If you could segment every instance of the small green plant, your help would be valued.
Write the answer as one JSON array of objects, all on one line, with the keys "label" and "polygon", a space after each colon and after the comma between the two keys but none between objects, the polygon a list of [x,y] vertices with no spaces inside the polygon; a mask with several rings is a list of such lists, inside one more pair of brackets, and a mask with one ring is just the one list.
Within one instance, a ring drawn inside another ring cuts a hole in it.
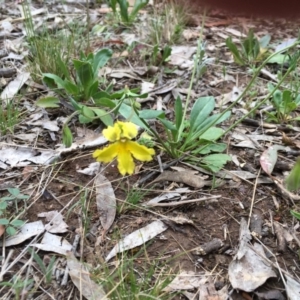
[{"label": "small green plant", "polygon": [[[215,114],[211,115],[215,105],[215,99],[212,97],[203,97],[196,100],[192,108],[189,118],[185,118],[181,99],[177,98],[175,102],[175,118],[174,122],[167,120],[163,111],[145,110],[139,112],[138,115],[148,129],[156,138],[159,146],[163,148],[171,157],[178,158],[185,154],[189,153],[188,159],[198,163],[202,166],[207,168],[216,173],[230,159],[229,155],[220,153],[226,149],[226,144],[216,142],[224,133],[223,129],[214,126],[224,121],[230,117],[230,111],[223,113]],[[164,139],[159,135],[149,126],[146,120],[156,118],[163,126],[165,133]]]},{"label": "small green plant", "polygon": [[175,44],[179,42],[182,36],[182,33],[187,22],[187,9],[185,5],[181,3],[180,4],[170,0],[170,3],[165,4],[163,11],[154,12],[154,16],[150,19],[149,24],[150,31],[149,35],[150,43],[156,45],[161,45],[165,43],[171,44]]},{"label": "small green plant", "polygon": [[22,227],[25,223],[25,222],[16,218],[14,219],[10,218],[6,218],[8,202],[10,201],[14,201],[16,210],[17,213],[18,211],[18,202],[22,200],[26,203],[25,201],[30,197],[27,195],[22,194],[18,188],[9,188],[8,190],[10,194],[10,196],[8,196],[0,198],[0,216],[4,216],[5,217],[0,219],[0,224],[6,227],[6,233],[9,235],[14,235],[17,231],[18,228]]},{"label": "small green plant", "polygon": [[167,61],[171,54],[172,50],[168,45],[166,46],[162,49],[160,49],[158,45],[155,45],[152,50],[151,57],[151,64],[154,65],[161,65]]},{"label": "small green plant", "polygon": [[[294,120],[300,120],[300,118],[292,118],[291,113],[297,109],[300,105],[300,94],[296,94],[289,90],[280,91],[279,89],[276,89],[271,100],[271,102],[276,110],[273,112],[266,112],[267,116],[267,121],[272,122],[278,123],[282,123]],[[274,86],[270,83],[269,82],[268,87],[269,91],[271,92],[274,90]]]},{"label": "small green plant", "polygon": [[122,204],[118,206],[118,213],[120,214],[131,209],[135,209],[137,204],[140,203],[147,194],[149,192],[134,188],[132,188],[128,191],[126,191],[126,199]]},{"label": "small green plant", "polygon": [[0,129],[1,135],[4,135],[8,133],[13,134],[15,125],[18,124],[19,120],[20,111],[17,104],[14,100],[11,100],[7,102],[5,106],[1,103],[0,104]]},{"label": "small green plant", "polygon": [[73,65],[75,72],[74,78],[71,70],[65,65],[64,70],[64,79],[55,74],[49,73],[43,73],[43,79],[47,86],[51,88],[58,88],[63,90],[63,92],[71,97],[77,102],[86,102],[93,98],[95,102],[99,97],[99,85],[98,72],[100,68],[104,67],[111,57],[112,55],[112,51],[108,49],[102,49],[95,54],[91,53],[86,56],[84,53],[81,53],[80,60],[73,59]]},{"label": "small green plant", "polygon": [[32,255],[33,258],[39,266],[40,270],[44,276],[44,280],[45,284],[50,284],[52,280],[53,268],[55,263],[56,257],[54,256],[52,256],[47,266],[45,265],[43,261],[40,257],[32,248],[28,248],[28,252]]},{"label": "small green plant", "polygon": [[[127,0],[109,0],[108,3],[112,10],[115,17],[119,19],[120,18],[123,23],[127,25],[132,23],[135,19],[139,11],[142,9],[148,4],[149,0],[135,0],[134,6],[133,7],[131,11],[130,12],[129,5],[129,4]],[[117,6],[119,6],[119,9],[117,9]]]},{"label": "small green plant", "polygon": [[241,49],[239,50],[237,45],[233,42],[231,37],[226,39],[226,44],[229,49],[233,55],[234,61],[238,64],[242,66],[247,65],[254,65],[264,59],[267,51],[267,47],[270,41],[271,37],[267,35],[263,37],[259,40],[255,37],[253,31],[249,30],[247,37],[241,42]]},{"label": "small green plant", "polygon": [[18,300],[23,299],[22,295],[23,293],[26,294],[28,293],[28,288],[34,283],[34,279],[22,280],[18,277],[20,276],[13,275],[11,282],[0,282],[0,286],[6,286],[12,289],[14,293],[15,298],[13,299]]},{"label": "small green plant", "polygon": [[22,4],[23,10],[25,17],[25,29],[29,48],[28,67],[32,77],[37,82],[42,82],[42,73],[52,73],[62,78],[68,77],[67,66],[70,64],[72,56],[75,56],[83,46],[83,39],[81,34],[80,36],[81,27],[77,24],[68,24],[68,29],[50,32],[48,28],[43,28],[41,32],[38,33],[34,28],[30,7],[27,1],[23,1]]},{"label": "small green plant", "polygon": [[18,212],[18,202],[20,201],[24,201],[25,206],[26,205],[26,201],[29,197],[29,195],[22,194],[18,188],[8,188],[8,193],[9,191],[10,196],[8,196],[0,198],[1,204],[0,209],[6,209],[6,207],[4,203],[6,203],[6,206],[8,201],[13,201],[15,204],[16,212]]},{"label": "small green plant", "polygon": [[[102,269],[96,269],[93,271],[92,278],[97,282],[102,285],[109,296],[110,299],[134,299],[145,300],[152,299],[169,300],[173,299],[176,293],[165,292],[164,289],[174,279],[174,275],[167,271],[167,268],[160,266],[156,260],[150,262],[143,269],[139,271],[134,263],[134,259],[128,257],[125,253],[124,256],[119,263],[118,267],[111,271],[107,266]],[[140,252],[144,250],[146,249],[141,249]]]}]

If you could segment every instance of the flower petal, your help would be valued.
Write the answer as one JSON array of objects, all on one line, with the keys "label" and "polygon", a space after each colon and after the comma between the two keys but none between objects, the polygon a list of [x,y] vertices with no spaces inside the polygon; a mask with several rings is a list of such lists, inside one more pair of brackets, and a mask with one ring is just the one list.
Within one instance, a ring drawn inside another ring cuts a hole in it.
[{"label": "flower petal", "polygon": [[136,137],[138,133],[137,127],[134,123],[128,122],[124,122],[118,121],[117,123],[118,125],[121,129],[121,137],[123,138],[132,139]]},{"label": "flower petal", "polygon": [[97,150],[93,152],[93,158],[96,158],[97,161],[106,163],[111,162],[118,154],[119,144],[120,143],[116,142],[100,150]]},{"label": "flower petal", "polygon": [[105,129],[102,132],[104,136],[108,141],[113,142],[120,140],[121,136],[121,130],[120,126],[116,125],[118,124],[116,122],[113,127],[111,126],[109,126]]},{"label": "flower petal", "polygon": [[126,148],[126,146],[124,142],[122,146],[118,149],[120,150],[118,156],[118,167],[119,171],[123,176],[127,173],[131,175],[132,173],[133,175],[135,165],[131,154]]},{"label": "flower petal", "polygon": [[125,143],[128,151],[130,151],[135,158],[141,161],[150,161],[153,159],[152,157],[155,153],[154,149],[150,148],[148,148],[145,146],[141,145],[136,142],[132,141],[128,141]]}]

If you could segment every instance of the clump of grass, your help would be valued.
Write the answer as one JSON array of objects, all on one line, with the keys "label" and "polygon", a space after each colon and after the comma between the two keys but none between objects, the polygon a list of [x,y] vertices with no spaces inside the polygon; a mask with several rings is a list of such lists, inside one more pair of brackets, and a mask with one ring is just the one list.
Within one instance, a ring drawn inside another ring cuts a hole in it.
[{"label": "clump of grass", "polygon": [[[160,266],[157,260],[154,260],[150,262],[145,261],[144,265],[137,267],[134,263],[134,259],[132,258],[123,257],[121,261],[119,262],[118,267],[112,270],[106,266],[104,269],[94,269],[92,272],[92,276],[95,281],[102,285],[110,299],[135,299],[140,300],[155,299],[166,300],[174,298],[174,293],[165,292],[164,288],[174,279],[174,275],[167,268]],[[146,252],[145,257],[148,256]]]},{"label": "clump of grass", "polygon": [[160,45],[164,43],[173,44],[177,43],[180,41],[183,31],[188,19],[187,14],[187,7],[179,3],[175,2],[167,3],[164,7],[163,13],[161,14],[155,11],[153,16],[150,20],[150,33],[149,38],[151,43],[155,45],[155,44]]},{"label": "clump of grass", "polygon": [[14,129],[15,125],[19,122],[20,111],[18,107],[18,103],[17,103],[13,100],[7,102],[5,106],[1,102],[0,105],[0,129],[1,135],[5,135],[9,133],[12,134],[14,133]]},{"label": "clump of grass", "polygon": [[29,59],[29,70],[31,73],[34,80],[38,82],[42,82],[42,73],[51,73],[63,78],[67,77],[68,72],[67,68],[72,58],[77,55],[78,43],[76,35],[70,31],[59,31],[53,35],[46,31],[43,35],[35,36],[29,39],[29,48],[30,52]]},{"label": "clump of grass", "polygon": [[141,202],[143,199],[148,193],[148,191],[141,190],[139,189],[133,188],[128,191],[126,191],[127,196],[125,201],[120,205],[118,207],[118,213],[120,214],[131,209],[135,209],[137,204]]},{"label": "clump of grass", "polygon": [[42,82],[42,73],[51,73],[63,78],[67,77],[69,73],[67,69],[72,58],[77,56],[77,55],[83,48],[83,38],[82,31],[85,29],[79,25],[79,23],[74,22],[71,24],[64,24],[67,29],[61,30],[55,30],[49,29],[45,26],[39,33],[35,30],[30,10],[27,1],[24,1],[22,5],[25,18],[25,28],[29,50],[29,55],[28,68],[33,79],[37,82]]}]

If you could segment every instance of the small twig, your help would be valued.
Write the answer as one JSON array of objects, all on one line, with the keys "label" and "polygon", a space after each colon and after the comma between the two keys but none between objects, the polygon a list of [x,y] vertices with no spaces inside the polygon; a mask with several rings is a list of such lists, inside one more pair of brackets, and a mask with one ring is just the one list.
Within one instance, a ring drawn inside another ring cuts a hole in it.
[{"label": "small twig", "polygon": [[155,203],[151,204],[151,203],[146,206],[156,207],[157,206],[162,207],[177,206],[179,205],[193,203],[198,202],[205,201],[213,199],[216,199],[221,197],[221,195],[216,195],[218,196],[214,196],[201,198],[189,200],[175,202],[161,203]]},{"label": "small twig", "polygon": [[250,226],[251,217],[252,213],[254,204],[254,202],[256,191],[258,179],[260,175],[261,169],[260,169],[257,175],[255,183],[253,189],[253,194],[252,196],[250,209],[248,221],[248,229]]},{"label": "small twig", "polygon": [[[156,170],[154,171],[153,171],[148,174],[135,183],[134,186],[137,187],[145,182],[149,180],[154,176],[161,172],[160,170]],[[176,159],[167,164],[162,164],[162,169],[165,170],[174,165],[182,159],[182,157],[177,159]]]},{"label": "small twig", "polygon": [[[0,276],[0,282],[4,281],[3,280],[3,276],[5,275],[6,271],[6,269],[10,260],[11,256],[13,255],[14,251],[15,250],[11,249],[8,254],[5,260],[5,256],[4,255],[3,260]],[[3,247],[5,248],[5,243],[3,243]]]}]

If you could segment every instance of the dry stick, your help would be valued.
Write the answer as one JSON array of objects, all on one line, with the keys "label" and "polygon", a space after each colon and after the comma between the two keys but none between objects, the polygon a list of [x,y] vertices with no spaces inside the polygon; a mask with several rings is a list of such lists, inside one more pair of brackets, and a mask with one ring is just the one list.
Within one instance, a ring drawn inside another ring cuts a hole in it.
[{"label": "dry stick", "polygon": [[[138,186],[142,184],[158,173],[160,173],[160,171],[158,170],[156,171],[152,171],[152,172],[148,174],[137,182],[135,185],[136,186]],[[182,159],[182,157],[177,159],[176,159],[167,164],[162,164],[162,169],[165,170],[174,165]]]},{"label": "dry stick", "polygon": [[207,197],[195,199],[182,201],[165,203],[155,203],[153,204],[147,205],[145,206],[157,207],[155,206],[164,207],[175,206],[185,204],[193,203],[197,202],[204,201],[212,199],[216,199],[221,197],[221,195],[219,195],[215,196]]},{"label": "dry stick", "polygon": [[[15,250],[11,249],[8,254],[6,258],[5,259],[5,255],[3,255],[3,261],[1,269],[0,278],[0,282],[4,281],[3,280],[3,277],[5,273],[7,265],[8,265],[10,259],[14,252],[14,251]],[[3,253],[5,253],[5,247],[3,242]]]},{"label": "dry stick", "polygon": [[251,217],[253,209],[255,196],[256,192],[258,179],[260,175],[261,169],[261,167],[257,175],[255,183],[253,189],[253,194],[252,196],[250,209],[248,221],[248,230],[250,226]]}]

